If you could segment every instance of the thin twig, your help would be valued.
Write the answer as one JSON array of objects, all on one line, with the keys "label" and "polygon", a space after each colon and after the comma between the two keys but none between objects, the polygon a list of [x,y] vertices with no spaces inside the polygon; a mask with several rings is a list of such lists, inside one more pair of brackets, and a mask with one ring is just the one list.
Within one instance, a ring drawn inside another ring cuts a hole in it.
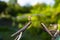
[{"label": "thin twig", "polygon": [[18,36],[13,40],[17,40],[19,36]]},{"label": "thin twig", "polygon": [[19,36],[17,40],[20,40],[22,36],[22,32],[21,31],[20,35],[17,36]]},{"label": "thin twig", "polygon": [[14,39],[15,40],[20,40],[22,36],[22,32]]},{"label": "thin twig", "polygon": [[54,35],[55,38],[59,32],[59,30],[57,30]]},{"label": "thin twig", "polygon": [[30,20],[23,28],[19,30],[15,33],[10,36],[12,37],[20,33],[21,32],[25,31],[28,27],[28,25],[29,27],[32,22]]},{"label": "thin twig", "polygon": [[41,24],[50,35],[50,36],[54,37],[53,36],[51,33],[44,24],[45,23],[41,23]]}]

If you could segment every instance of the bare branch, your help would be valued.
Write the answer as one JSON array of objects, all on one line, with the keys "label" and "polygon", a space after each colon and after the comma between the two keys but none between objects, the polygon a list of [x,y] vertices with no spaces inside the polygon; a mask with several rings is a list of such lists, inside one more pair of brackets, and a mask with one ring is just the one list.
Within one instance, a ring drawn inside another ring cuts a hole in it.
[{"label": "bare branch", "polygon": [[55,38],[59,32],[59,30],[57,30],[54,35]]},{"label": "bare branch", "polygon": [[32,22],[30,20],[23,28],[19,30],[15,33],[10,36],[12,37],[20,33],[21,32],[25,31],[28,27],[28,25],[29,27]]},{"label": "bare branch", "polygon": [[18,34],[18,36],[13,40],[17,40],[19,36]]},{"label": "bare branch", "polygon": [[51,35],[50,36],[54,37],[53,36],[51,33],[44,24],[45,23],[41,23],[41,24],[44,28],[46,31],[47,32]]},{"label": "bare branch", "polygon": [[17,40],[20,40],[22,36],[22,32],[21,31],[20,35],[17,36],[19,36]]}]

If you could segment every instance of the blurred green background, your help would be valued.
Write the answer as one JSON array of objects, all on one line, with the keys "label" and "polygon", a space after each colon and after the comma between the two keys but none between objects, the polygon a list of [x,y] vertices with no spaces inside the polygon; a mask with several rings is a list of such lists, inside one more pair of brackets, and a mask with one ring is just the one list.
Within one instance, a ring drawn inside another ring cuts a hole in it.
[{"label": "blurred green background", "polygon": [[28,16],[32,16],[31,21],[32,19],[32,24],[28,27],[30,28],[27,28],[25,32],[24,32],[22,37],[21,40],[51,40],[51,36],[46,32],[45,32],[40,23],[42,23],[42,22],[46,24],[47,28],[49,27],[49,24],[60,24],[60,0],[54,0],[55,2],[55,4],[53,6],[45,4],[46,3],[40,3],[42,4],[38,3],[36,5],[32,6],[31,5],[21,6],[18,4],[17,4],[16,0],[15,2],[11,4],[9,0],[9,3],[6,3],[2,1],[0,1],[0,40],[12,40],[16,37],[11,37],[11,35],[20,29],[26,24],[28,23],[28,19],[27,18]]}]

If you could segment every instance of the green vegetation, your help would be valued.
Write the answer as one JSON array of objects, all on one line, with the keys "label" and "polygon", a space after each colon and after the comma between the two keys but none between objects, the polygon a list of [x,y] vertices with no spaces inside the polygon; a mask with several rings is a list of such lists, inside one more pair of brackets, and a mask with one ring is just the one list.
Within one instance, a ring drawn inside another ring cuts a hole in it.
[{"label": "green vegetation", "polygon": [[[26,31],[24,32],[22,37],[21,40],[51,40],[51,36],[43,30],[43,29],[40,23],[42,23],[42,22],[46,24],[47,27],[49,27],[49,24],[60,24],[60,0],[55,0],[55,4],[53,6],[47,5],[44,3],[41,4],[37,3],[36,5],[32,6],[27,6],[29,5],[24,6],[20,6],[16,3],[17,4],[13,4],[2,2],[0,2],[0,36],[3,38],[0,40],[4,39],[2,40],[12,40],[15,38],[11,38],[10,35],[11,35],[19,29],[23,27],[28,21],[27,17],[29,16],[33,16],[32,17],[31,19],[32,23]],[[60,25],[58,28],[60,29]]]}]

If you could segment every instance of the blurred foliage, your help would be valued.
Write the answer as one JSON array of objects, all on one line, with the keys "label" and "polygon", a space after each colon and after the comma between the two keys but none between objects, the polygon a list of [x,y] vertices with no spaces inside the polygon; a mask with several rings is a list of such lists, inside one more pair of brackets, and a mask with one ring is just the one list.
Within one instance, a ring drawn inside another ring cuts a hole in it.
[{"label": "blurred foliage", "polygon": [[[49,24],[59,24],[60,25],[60,0],[55,0],[55,4],[52,6],[51,5],[47,5],[47,4],[43,3],[40,4],[40,3],[38,3],[36,5],[30,6],[30,5],[26,5],[26,6],[20,6],[19,4],[16,3],[17,4],[5,3],[5,2],[2,2],[0,1],[0,36],[1,34],[3,35],[1,36],[3,38],[3,40],[13,40],[10,36],[12,33],[16,32],[18,29],[22,28],[26,24],[28,23],[28,19],[27,18],[28,18],[28,16],[33,16],[31,17],[32,24],[29,27],[23,34],[22,38],[21,38],[21,40],[50,40],[51,39],[51,36],[49,34],[45,32],[40,23],[42,23],[42,22],[46,24],[46,26],[48,26],[49,27]],[[60,26],[57,28],[60,29]],[[15,26],[13,27],[13,25]],[[7,26],[7,25],[9,25]],[[3,37],[2,36],[3,36]],[[1,39],[1,38],[0,38]]]},{"label": "blurred foliage", "polygon": [[5,2],[1,2],[0,0],[0,14],[3,10],[4,12],[7,7],[7,4]]}]

